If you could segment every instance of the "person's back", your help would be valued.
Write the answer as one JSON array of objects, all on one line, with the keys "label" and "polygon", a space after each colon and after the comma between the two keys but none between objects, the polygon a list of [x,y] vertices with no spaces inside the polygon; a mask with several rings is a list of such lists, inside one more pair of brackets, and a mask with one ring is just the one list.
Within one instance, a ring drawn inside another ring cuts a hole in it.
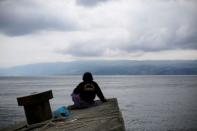
[{"label": "person's back", "polygon": [[80,108],[81,107],[87,107],[93,104],[94,104],[94,100],[96,96],[97,95],[100,99],[102,102],[106,102],[106,100],[100,88],[97,83],[93,81],[93,78],[91,73],[87,72],[83,75],[83,82],[80,83],[74,90],[72,96],[73,101],[75,105],[76,106]]}]

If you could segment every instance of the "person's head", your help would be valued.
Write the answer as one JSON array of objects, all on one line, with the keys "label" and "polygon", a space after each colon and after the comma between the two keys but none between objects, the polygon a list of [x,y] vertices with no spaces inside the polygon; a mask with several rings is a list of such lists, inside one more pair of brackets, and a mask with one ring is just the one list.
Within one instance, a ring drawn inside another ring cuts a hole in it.
[{"label": "person's head", "polygon": [[93,77],[91,73],[89,72],[85,72],[87,73],[84,73],[83,77],[83,81],[92,81],[93,79]]}]

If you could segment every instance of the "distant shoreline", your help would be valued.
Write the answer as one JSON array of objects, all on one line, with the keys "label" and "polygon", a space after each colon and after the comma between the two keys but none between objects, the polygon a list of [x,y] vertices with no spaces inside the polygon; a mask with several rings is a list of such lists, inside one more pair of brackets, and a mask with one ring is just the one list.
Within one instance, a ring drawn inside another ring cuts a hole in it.
[{"label": "distant shoreline", "polygon": [[[81,75],[49,75],[47,76],[0,76],[0,78],[46,78],[61,77],[73,77],[71,76],[75,77],[77,76],[81,77]],[[154,76],[167,76],[165,77],[170,76],[197,76],[197,73],[196,75],[93,75],[96,77],[108,77],[109,76],[109,77],[113,76],[114,77],[122,77],[131,76],[138,77],[139,76],[139,77]]]},{"label": "distant shoreline", "polygon": [[167,61],[168,60],[160,61],[146,61],[124,60],[115,60],[113,61],[80,61],[68,62],[46,63],[42,63],[26,65],[19,66],[7,68],[0,68],[0,76],[55,76],[76,75],[82,75],[83,73],[88,71],[93,73],[95,75],[197,75],[197,60],[190,60],[184,61],[186,60],[180,61],[182,60],[174,61],[171,60]]}]

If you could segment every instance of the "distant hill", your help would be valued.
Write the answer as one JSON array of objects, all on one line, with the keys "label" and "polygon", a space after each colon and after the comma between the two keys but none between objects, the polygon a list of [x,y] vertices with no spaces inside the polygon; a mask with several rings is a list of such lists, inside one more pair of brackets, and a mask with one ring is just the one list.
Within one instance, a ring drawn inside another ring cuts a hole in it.
[{"label": "distant hill", "polygon": [[8,68],[1,68],[0,71],[0,75],[3,76],[35,76],[54,75],[76,75],[80,74],[80,75],[87,71],[91,72],[95,75],[197,75],[197,60],[191,61],[142,61],[124,60],[108,61],[104,61],[100,60],[102,61],[80,61],[68,62],[48,63],[44,63],[34,64],[19,66]]}]

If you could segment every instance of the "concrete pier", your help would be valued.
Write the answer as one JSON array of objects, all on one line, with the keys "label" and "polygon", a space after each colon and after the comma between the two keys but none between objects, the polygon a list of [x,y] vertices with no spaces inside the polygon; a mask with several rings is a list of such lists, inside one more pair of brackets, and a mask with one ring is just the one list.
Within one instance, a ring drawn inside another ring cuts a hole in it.
[{"label": "concrete pier", "polygon": [[38,124],[29,126],[29,127],[24,124],[19,125],[15,125],[3,130],[10,131],[18,131],[37,130],[42,131],[40,130],[49,131],[125,131],[125,127],[122,115],[119,109],[117,99],[115,98],[111,98],[113,99],[108,99],[108,101],[104,103],[97,101],[98,105],[91,107],[83,109],[76,109],[70,110],[71,114],[69,117],[63,118],[47,121],[43,123]]}]

